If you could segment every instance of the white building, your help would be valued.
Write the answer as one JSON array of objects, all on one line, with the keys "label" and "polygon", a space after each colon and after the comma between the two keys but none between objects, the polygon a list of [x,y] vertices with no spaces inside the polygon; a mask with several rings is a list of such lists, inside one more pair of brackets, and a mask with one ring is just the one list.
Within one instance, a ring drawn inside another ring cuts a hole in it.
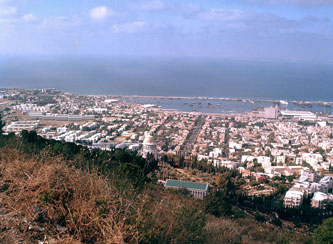
[{"label": "white building", "polygon": [[283,110],[284,111],[280,111],[282,118],[289,119],[297,119],[310,120],[314,120],[318,117],[315,114],[309,111],[299,111]]},{"label": "white building", "polygon": [[308,163],[312,162],[310,161],[313,160],[317,162],[322,162],[323,160],[323,158],[321,154],[317,153],[303,153],[302,156],[302,160],[307,162]]},{"label": "white building", "polygon": [[97,122],[88,122],[86,123],[81,126],[80,127],[81,130],[86,130],[88,131],[97,129],[99,125]]},{"label": "white building", "polygon": [[242,148],[242,144],[234,142],[229,142],[229,149],[241,150]]},{"label": "white building", "polygon": [[209,153],[209,158],[213,158],[215,159],[221,156],[222,154],[222,150],[218,148],[214,148],[214,150],[210,152]]},{"label": "white building", "polygon": [[145,159],[146,158],[148,154],[152,154],[156,159],[157,155],[157,149],[156,144],[153,137],[148,133],[145,133],[145,138],[143,142],[142,155]]},{"label": "white building", "polygon": [[17,121],[13,122],[9,125],[5,127],[4,131],[8,133],[11,132],[19,132],[23,130],[32,131],[32,130],[36,130],[39,124],[39,121]]},{"label": "white building", "polygon": [[57,133],[60,134],[67,132],[67,128],[65,127],[60,127],[58,128],[57,129]]},{"label": "white building", "polygon": [[192,182],[175,180],[171,179],[167,179],[165,184],[164,185],[165,188],[170,188],[179,190],[180,189],[186,189],[192,194],[194,198],[201,199],[201,200],[208,194],[209,184],[207,183]]},{"label": "white building", "polygon": [[304,196],[304,192],[302,189],[298,188],[291,188],[291,189],[287,191],[285,196],[284,199],[284,206],[287,207],[292,208],[296,208],[302,205]]},{"label": "white building", "polygon": [[324,193],[320,192],[315,192],[313,197],[311,201],[311,206],[315,208],[325,209],[327,205],[328,201],[328,195]]},{"label": "white building", "polygon": [[140,145],[136,143],[134,144],[133,144],[129,146],[129,150],[134,151],[138,151],[140,147]]},{"label": "white building", "polygon": [[252,115],[255,117],[269,119],[277,119],[279,110],[277,106],[273,107],[269,107],[259,108],[252,112]]},{"label": "white building", "polygon": [[318,192],[323,190],[323,188],[321,184],[314,182],[312,182],[310,186],[310,192],[313,193]]},{"label": "white building", "polygon": [[333,178],[329,176],[324,176],[319,182],[322,186],[323,187],[322,191],[326,193],[328,192],[328,190],[333,188]]}]

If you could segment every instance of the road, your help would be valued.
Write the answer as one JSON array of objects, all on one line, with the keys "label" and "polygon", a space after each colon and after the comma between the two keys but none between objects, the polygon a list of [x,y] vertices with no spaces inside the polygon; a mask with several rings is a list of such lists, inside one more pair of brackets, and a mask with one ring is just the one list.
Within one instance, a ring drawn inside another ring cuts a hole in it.
[{"label": "road", "polygon": [[205,117],[201,115],[200,115],[196,121],[195,120],[195,125],[191,131],[190,132],[185,141],[184,140],[183,148],[182,152],[184,157],[187,155],[191,155],[191,152],[193,145],[196,141],[202,127],[205,121]]}]

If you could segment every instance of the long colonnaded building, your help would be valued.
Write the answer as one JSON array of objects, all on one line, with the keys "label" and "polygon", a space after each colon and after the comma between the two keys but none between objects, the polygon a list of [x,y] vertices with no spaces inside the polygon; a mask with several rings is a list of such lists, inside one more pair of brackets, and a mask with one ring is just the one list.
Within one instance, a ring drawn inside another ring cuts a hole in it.
[{"label": "long colonnaded building", "polygon": [[202,199],[208,194],[209,184],[207,183],[202,183],[185,181],[181,181],[177,180],[167,179],[165,184],[164,187],[167,188],[180,189],[185,188],[190,191],[194,198],[201,199]]}]

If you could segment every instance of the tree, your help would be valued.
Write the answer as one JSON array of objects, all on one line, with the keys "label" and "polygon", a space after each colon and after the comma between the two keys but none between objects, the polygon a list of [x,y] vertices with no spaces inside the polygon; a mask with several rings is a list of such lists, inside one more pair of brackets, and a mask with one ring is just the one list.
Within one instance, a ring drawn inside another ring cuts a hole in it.
[{"label": "tree", "polygon": [[288,176],[286,177],[289,182],[291,182],[296,178],[292,175],[290,176]]},{"label": "tree", "polygon": [[237,188],[234,183],[234,180],[237,175],[238,172],[234,171],[230,170],[232,171],[227,171],[219,175],[216,180],[217,188],[221,191],[225,192],[227,196],[228,195],[233,195],[236,190],[238,190],[235,188]]},{"label": "tree", "polygon": [[5,125],[5,123],[2,119],[1,113],[0,115],[0,134],[4,133],[3,132],[3,128]]},{"label": "tree", "polygon": [[276,226],[281,227],[282,225],[282,224],[281,220],[277,218],[273,218],[273,221],[272,219],[271,224],[275,225]]},{"label": "tree", "polygon": [[313,243],[316,244],[328,244],[332,243],[333,239],[333,218],[329,218],[324,221],[322,225],[317,228],[314,233],[313,239]]},{"label": "tree", "polygon": [[226,216],[230,215],[232,213],[231,206],[227,200],[227,198],[224,192],[219,191],[215,191],[207,195],[204,200],[204,206],[205,212],[213,215],[217,217]]},{"label": "tree", "polygon": [[261,215],[258,213],[255,215],[255,220],[262,223],[266,222],[266,220],[265,216]]}]

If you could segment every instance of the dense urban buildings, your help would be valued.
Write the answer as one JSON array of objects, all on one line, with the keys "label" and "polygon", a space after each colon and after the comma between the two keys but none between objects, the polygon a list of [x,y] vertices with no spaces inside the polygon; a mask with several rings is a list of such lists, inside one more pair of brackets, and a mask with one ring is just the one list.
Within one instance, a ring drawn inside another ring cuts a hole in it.
[{"label": "dense urban buildings", "polygon": [[[6,124],[4,129],[6,133],[19,133],[23,130],[36,130],[38,134],[45,138],[72,142],[104,150],[119,148],[137,152],[146,158],[150,155],[159,160],[163,157],[171,158],[178,164],[177,159],[193,160],[217,168],[225,167],[239,171],[246,183],[242,189],[249,196],[271,195],[278,190],[268,182],[284,182],[289,189],[284,196],[283,205],[287,208],[299,208],[307,198],[311,198],[311,207],[323,209],[333,203],[332,191],[333,187],[333,120],[331,115],[304,110],[300,111],[286,109],[288,101],[277,101],[275,106],[259,108],[247,113],[215,114],[211,113],[185,112],[177,110],[164,109],[157,104],[140,104],[120,96],[87,96],[64,93],[54,90],[26,90],[2,89],[0,102]],[[213,183],[214,178],[207,175],[203,178],[177,169],[174,173],[161,174],[159,180],[165,183],[166,188],[170,186],[171,182],[176,182],[175,187],[189,189],[196,198],[202,198],[207,194],[208,186],[204,189],[191,188],[186,184]],[[198,103],[201,107],[205,98],[200,98]],[[208,109],[213,106],[207,99]],[[230,100],[236,102],[253,102],[238,100]]]}]

